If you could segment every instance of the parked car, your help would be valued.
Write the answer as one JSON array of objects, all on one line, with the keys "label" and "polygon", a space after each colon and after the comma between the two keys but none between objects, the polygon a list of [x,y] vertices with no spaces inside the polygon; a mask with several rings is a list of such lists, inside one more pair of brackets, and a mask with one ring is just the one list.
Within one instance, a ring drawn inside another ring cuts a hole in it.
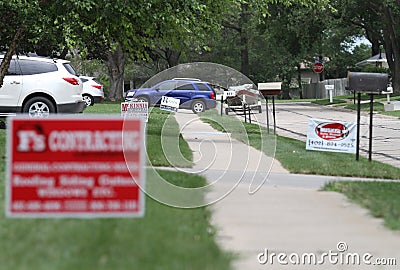
[{"label": "parked car", "polygon": [[101,102],[104,98],[103,85],[99,82],[97,81],[95,77],[82,76],[78,77],[80,78],[83,84],[83,94],[82,92],[83,99],[86,103],[87,106],[92,106],[96,103],[97,103]]},{"label": "parked car", "polygon": [[[85,109],[86,105],[82,98],[82,82],[76,75],[74,70],[67,60],[63,60],[32,56],[13,56],[3,82],[0,92],[0,113],[4,114],[11,113],[26,113],[33,117],[45,117],[52,113],[80,113]],[[0,54],[0,62],[5,56]]]},{"label": "parked car", "polygon": [[150,107],[159,105],[163,96],[166,96],[176,98],[180,100],[180,108],[186,109],[190,109],[195,113],[199,113],[212,108],[216,108],[216,94],[214,89],[209,83],[195,79],[174,79],[163,81],[150,88],[142,88],[128,91],[126,95],[126,101],[130,101],[135,100],[148,102]]}]

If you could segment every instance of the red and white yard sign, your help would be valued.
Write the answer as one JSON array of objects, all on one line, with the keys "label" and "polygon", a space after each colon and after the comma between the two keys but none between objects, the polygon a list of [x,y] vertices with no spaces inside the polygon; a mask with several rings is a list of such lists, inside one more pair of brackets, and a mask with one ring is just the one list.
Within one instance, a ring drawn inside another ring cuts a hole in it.
[{"label": "red and white yard sign", "polygon": [[6,199],[6,215],[12,217],[136,217],[144,215],[144,195],[139,186],[144,186],[144,173],[143,169],[144,143],[143,123],[137,119],[106,118],[74,116],[76,117],[53,117],[46,119],[36,119],[24,117],[18,117],[10,118],[7,137],[7,151],[8,155],[7,170]]}]

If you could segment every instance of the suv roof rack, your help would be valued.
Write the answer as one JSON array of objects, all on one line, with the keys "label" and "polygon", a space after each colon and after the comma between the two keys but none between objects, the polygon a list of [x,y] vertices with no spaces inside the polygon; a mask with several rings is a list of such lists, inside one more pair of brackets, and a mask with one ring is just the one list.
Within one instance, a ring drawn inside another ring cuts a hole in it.
[{"label": "suv roof rack", "polygon": [[202,81],[200,79],[192,78],[174,78],[171,80],[182,80],[197,81]]}]

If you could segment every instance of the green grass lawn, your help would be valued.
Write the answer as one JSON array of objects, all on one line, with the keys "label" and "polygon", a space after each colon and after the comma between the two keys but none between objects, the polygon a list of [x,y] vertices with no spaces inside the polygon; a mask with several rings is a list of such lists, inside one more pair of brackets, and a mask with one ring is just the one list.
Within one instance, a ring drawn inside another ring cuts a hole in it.
[{"label": "green grass lawn", "polygon": [[147,134],[146,138],[148,161],[149,165],[158,166],[163,166],[167,167],[171,166],[176,167],[192,167],[193,154],[189,146],[180,133],[178,124],[172,114],[161,110],[157,108],[153,108],[151,115],[150,113],[149,121],[147,125]]},{"label": "green grass lawn", "polygon": [[[382,103],[373,101],[373,111],[383,112],[384,110],[384,106]],[[367,103],[362,103],[360,107],[361,111],[370,111],[370,104],[369,102]],[[352,103],[345,106],[346,109],[357,110],[358,106],[358,104],[354,104]]]},{"label": "green grass lawn", "polygon": [[341,104],[346,104],[347,102],[346,100],[338,98],[336,98],[336,97],[331,100],[333,101],[331,104],[330,99],[320,99],[312,101],[312,103],[320,105],[332,105],[330,104],[334,105]]},{"label": "green grass lawn", "polygon": [[[228,269],[233,256],[221,250],[215,240],[215,230],[210,224],[210,210],[205,207],[193,209],[178,209],[163,205],[146,197],[146,212],[144,218],[100,219],[13,219],[5,218],[4,208],[5,148],[5,130],[0,130],[0,155],[3,160],[0,164],[1,189],[0,198],[0,269],[25,270],[71,270],[120,270],[131,269],[152,270],[156,269],[177,270],[196,269],[200,270],[209,269]],[[202,176],[166,171],[158,171],[164,179],[176,185],[195,188],[206,184],[206,180]],[[158,136],[166,114],[154,111],[148,126],[149,136]],[[84,113],[119,113],[119,104],[98,104],[87,109]],[[148,149],[159,148],[159,143],[148,144]],[[169,123],[172,128],[167,132],[173,132],[174,123],[171,119]],[[153,151],[155,155],[160,155],[157,151]],[[159,162],[164,165],[167,160]]]},{"label": "green grass lawn", "polygon": [[383,114],[396,117],[400,119],[400,111],[389,111],[385,112],[382,112]]},{"label": "green grass lawn", "polygon": [[384,182],[360,182],[335,182],[326,185],[323,190],[330,191],[340,192],[344,194],[353,201],[369,209],[372,215],[378,218],[383,218],[386,226],[389,228],[396,230],[400,230],[400,182],[394,182],[390,183]]},{"label": "green grass lawn", "polygon": [[[0,200],[0,252],[1,269],[24,270],[71,270],[89,270],[140,269],[144,270],[163,269],[179,270],[194,269],[202,270],[207,269],[229,269],[231,255],[225,253],[216,245],[214,228],[210,226],[210,212],[207,208],[187,209],[179,209],[166,206],[148,198],[146,200],[146,212],[144,218],[102,219],[8,219],[4,217],[4,198],[2,193]],[[205,184],[205,179],[199,176],[167,172],[162,176],[172,182],[183,182],[185,186],[194,187]],[[5,190],[3,180],[0,185],[1,190]]]}]

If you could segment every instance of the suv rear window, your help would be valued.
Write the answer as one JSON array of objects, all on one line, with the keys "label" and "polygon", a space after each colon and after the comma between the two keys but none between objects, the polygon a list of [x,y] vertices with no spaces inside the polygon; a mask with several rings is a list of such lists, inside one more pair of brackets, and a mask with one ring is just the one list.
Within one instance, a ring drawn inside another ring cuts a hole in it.
[{"label": "suv rear window", "polygon": [[190,83],[178,83],[178,85],[176,89],[177,90],[195,90],[194,86]]},{"label": "suv rear window", "polygon": [[76,73],[72,66],[68,63],[64,63],[63,65],[68,72],[73,75],[76,76]]},{"label": "suv rear window", "polygon": [[51,72],[58,71],[58,69],[56,65],[52,63],[37,61],[31,60],[19,59],[18,62],[21,69],[23,75],[31,75],[45,73]]}]

